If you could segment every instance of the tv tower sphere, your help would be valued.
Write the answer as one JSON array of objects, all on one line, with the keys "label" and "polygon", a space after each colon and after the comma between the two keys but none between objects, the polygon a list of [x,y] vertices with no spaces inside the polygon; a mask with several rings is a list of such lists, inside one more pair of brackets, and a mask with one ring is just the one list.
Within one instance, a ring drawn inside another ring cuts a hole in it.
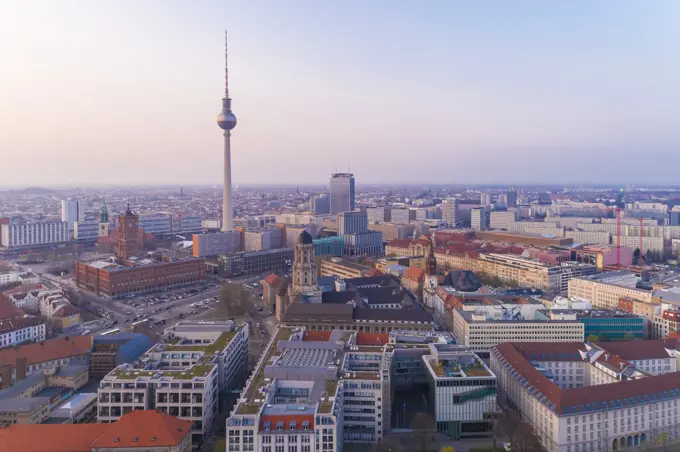
[{"label": "tv tower sphere", "polygon": [[[231,110],[230,106],[224,105],[222,111],[218,114],[217,119],[217,123],[220,128],[224,130],[231,130],[235,127],[237,123],[237,119]],[[230,99],[222,99],[225,100],[232,100]],[[223,104],[227,104],[224,101]]]}]

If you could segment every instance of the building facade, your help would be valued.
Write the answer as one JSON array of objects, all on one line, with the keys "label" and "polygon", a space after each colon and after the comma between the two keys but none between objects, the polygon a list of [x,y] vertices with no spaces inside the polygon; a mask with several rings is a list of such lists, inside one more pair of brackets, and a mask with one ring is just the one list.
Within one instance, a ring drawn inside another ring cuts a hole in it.
[{"label": "building facade", "polygon": [[336,173],[332,175],[330,182],[330,214],[337,214],[342,212],[353,211],[355,208],[355,179],[353,174],[349,173]]},{"label": "building facade", "polygon": [[192,251],[194,257],[206,257],[224,254],[229,254],[241,251],[241,231],[232,230],[232,231],[206,233],[200,234],[192,234],[193,246]]},{"label": "building facade", "polygon": [[6,248],[27,248],[58,244],[68,242],[70,238],[68,223],[61,221],[31,222],[22,222],[22,223],[10,221],[8,224],[0,224],[0,245]]}]

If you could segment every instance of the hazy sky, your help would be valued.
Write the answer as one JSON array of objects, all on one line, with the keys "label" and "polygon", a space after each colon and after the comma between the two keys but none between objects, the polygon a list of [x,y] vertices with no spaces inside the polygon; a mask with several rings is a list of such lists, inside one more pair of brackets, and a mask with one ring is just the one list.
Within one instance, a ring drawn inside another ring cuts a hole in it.
[{"label": "hazy sky", "polygon": [[332,171],[351,169],[359,182],[513,183],[530,182],[679,182],[680,159],[680,0],[486,1],[271,0],[171,1],[166,0],[68,1],[0,0],[0,185],[183,183],[221,183],[222,135],[215,123],[223,91],[223,29],[229,29],[230,92],[239,122],[231,138],[234,183],[316,183],[326,181]]}]

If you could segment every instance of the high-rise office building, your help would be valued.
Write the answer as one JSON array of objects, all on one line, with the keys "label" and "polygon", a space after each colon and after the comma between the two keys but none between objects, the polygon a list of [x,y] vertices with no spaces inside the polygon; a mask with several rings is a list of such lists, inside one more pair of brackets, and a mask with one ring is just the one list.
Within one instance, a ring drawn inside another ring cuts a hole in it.
[{"label": "high-rise office building", "polygon": [[337,214],[342,212],[353,211],[355,208],[355,179],[353,174],[349,173],[336,173],[332,175],[330,182],[330,214]]},{"label": "high-rise office building", "polygon": [[69,230],[73,230],[75,222],[84,222],[84,208],[80,204],[79,200],[73,198],[69,198],[61,201],[61,221],[68,223]]},{"label": "high-rise office building", "polygon": [[345,212],[337,214],[338,236],[342,236],[346,234],[350,234],[366,232],[368,229],[368,219],[367,212],[363,211],[353,211],[349,212]]},{"label": "high-rise office building", "polygon": [[509,190],[506,195],[506,206],[509,207],[516,207],[517,205],[517,192],[513,190]]},{"label": "high-rise office building", "polygon": [[325,194],[321,194],[310,197],[310,204],[309,208],[312,213],[317,214],[326,214],[330,213],[330,197]]},{"label": "high-rise office building", "polygon": [[492,204],[492,198],[490,193],[484,192],[480,194],[480,205],[482,205],[483,206]]},{"label": "high-rise office building", "polygon": [[228,90],[227,42],[226,30],[225,33],[225,93],[222,100],[223,106],[222,110],[217,118],[217,123],[220,128],[224,130],[224,163],[223,186],[223,210],[222,231],[228,231],[233,229],[233,218],[231,178],[231,167],[230,142],[231,130],[237,125],[237,120],[231,109],[231,101]]},{"label": "high-rise office building", "polygon": [[452,199],[446,199],[442,201],[441,209],[442,211],[442,218],[448,227],[454,228],[457,222],[457,213],[459,201],[460,200],[451,198]]},{"label": "high-rise office building", "polygon": [[482,207],[476,207],[471,210],[471,226],[473,230],[484,230],[488,229],[489,225],[489,213],[486,208]]}]

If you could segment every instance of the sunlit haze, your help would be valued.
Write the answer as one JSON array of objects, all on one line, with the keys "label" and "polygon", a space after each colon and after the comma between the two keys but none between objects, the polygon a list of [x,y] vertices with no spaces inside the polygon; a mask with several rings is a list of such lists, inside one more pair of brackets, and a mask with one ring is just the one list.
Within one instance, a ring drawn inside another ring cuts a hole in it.
[{"label": "sunlit haze", "polygon": [[680,1],[489,1],[485,2],[289,1],[22,1],[0,0],[0,185],[171,184],[222,184],[222,134],[215,122],[223,95],[224,29],[228,29],[230,90],[238,125],[232,133],[233,178],[235,184],[327,183],[331,171],[352,169],[359,183],[498,183],[571,182],[676,183],[680,156]]}]

